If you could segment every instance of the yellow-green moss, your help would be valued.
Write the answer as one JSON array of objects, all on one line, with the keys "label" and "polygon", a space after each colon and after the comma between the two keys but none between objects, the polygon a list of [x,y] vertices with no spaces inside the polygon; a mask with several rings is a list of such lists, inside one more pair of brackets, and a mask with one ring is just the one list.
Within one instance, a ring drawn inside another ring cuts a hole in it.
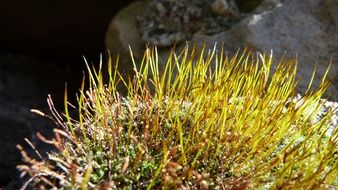
[{"label": "yellow-green moss", "polygon": [[[78,110],[79,118],[70,118],[68,112],[69,106],[65,95],[65,117],[60,118],[49,99],[49,105],[53,111],[54,119],[62,130],[55,130],[55,138],[52,142],[59,152],[50,153],[47,160],[32,160],[22,151],[26,165],[17,166],[23,173],[32,176],[30,183],[36,187],[43,186],[48,189],[54,187],[58,189],[89,189],[103,187],[115,189],[182,189],[186,187],[193,189],[324,189],[337,187],[337,127],[331,133],[327,133],[329,123],[333,110],[329,111],[319,122],[312,122],[321,105],[320,98],[329,85],[324,76],[321,86],[316,90],[310,90],[299,99],[295,100],[297,81],[295,77],[296,69],[295,63],[289,60],[280,62],[274,74],[269,78],[272,64],[272,55],[246,53],[238,54],[230,58],[223,55],[223,50],[212,49],[207,53],[193,49],[189,51],[188,47],[178,54],[171,52],[163,71],[159,71],[156,47],[147,49],[140,67],[135,67],[135,75],[127,79],[121,77],[112,61],[108,63],[108,84],[103,83],[101,69],[95,70],[88,66],[89,88],[80,90],[77,107],[72,109]],[[124,98],[118,93],[117,86],[120,83],[124,84],[128,93]]]}]

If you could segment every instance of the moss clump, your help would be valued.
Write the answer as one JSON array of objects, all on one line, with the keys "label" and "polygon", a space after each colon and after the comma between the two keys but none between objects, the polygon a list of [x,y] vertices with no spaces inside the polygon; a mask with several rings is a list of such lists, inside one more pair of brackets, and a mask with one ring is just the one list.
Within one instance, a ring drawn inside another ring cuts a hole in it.
[{"label": "moss clump", "polygon": [[[78,97],[78,103],[75,109],[78,113],[78,118],[70,118],[68,111],[69,104],[65,95],[65,113],[62,117],[56,111],[50,98],[49,103],[54,120],[59,127],[55,131],[55,139],[47,140],[40,136],[44,141],[55,145],[58,151],[50,153],[46,160],[37,160],[30,158],[20,146],[26,164],[18,166],[22,173],[30,175],[31,179],[27,182],[36,187],[63,189],[183,189],[317,189],[337,188],[337,128],[328,134],[328,126],[334,110],[330,110],[319,122],[313,120],[321,106],[320,98],[329,85],[324,76],[320,87],[316,90],[308,90],[300,99],[295,99],[296,77],[296,65],[290,61],[281,61],[277,67],[275,73],[269,78],[273,57],[262,54],[250,55],[250,53],[238,54],[231,58],[225,57],[222,49],[219,53],[216,48],[207,52],[186,48],[177,54],[171,52],[164,69],[160,74],[156,48],[148,48],[139,69],[135,65],[135,74],[133,78],[125,79],[114,69],[110,60],[108,66],[109,83],[103,84],[101,65],[99,70],[91,69],[88,65],[89,88],[85,90],[83,86]],[[119,83],[124,85],[128,93],[123,98],[116,89]]]}]

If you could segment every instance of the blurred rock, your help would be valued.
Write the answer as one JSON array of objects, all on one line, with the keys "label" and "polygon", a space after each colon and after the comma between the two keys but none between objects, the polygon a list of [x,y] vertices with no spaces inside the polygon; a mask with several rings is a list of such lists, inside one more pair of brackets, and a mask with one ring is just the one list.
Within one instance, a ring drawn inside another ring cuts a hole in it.
[{"label": "blurred rock", "polygon": [[[302,78],[297,90],[301,93],[305,93],[315,65],[317,65],[317,74],[314,81],[314,87],[318,87],[320,80],[331,60],[332,65],[330,75],[338,71],[338,32],[337,28],[338,8],[338,1],[332,0],[307,0],[303,1],[283,0],[266,0],[251,13],[242,20],[230,26],[228,30],[221,32],[212,35],[200,32],[194,33],[189,41],[200,44],[206,43],[209,48],[213,47],[215,42],[224,43],[225,50],[231,54],[242,47],[247,47],[252,50],[265,51],[269,52],[273,50],[276,62],[282,57],[289,58],[293,58],[297,57],[298,63],[298,76]],[[128,43],[133,47],[142,47],[144,45],[137,30],[137,26],[131,26],[127,20],[122,20],[115,29],[121,33],[137,34],[132,37],[130,36],[126,39],[139,39],[134,41],[129,40]],[[331,81],[334,83],[330,88],[327,94],[330,95],[332,100],[338,100],[338,81],[337,76]],[[106,38],[106,44],[121,43],[127,43],[123,35],[113,40]],[[133,49],[134,54],[138,55],[142,53],[141,48]],[[166,54],[169,48],[160,48],[160,54]],[[122,26],[127,24],[129,29],[133,29],[135,31],[127,30]],[[119,20],[116,16],[114,20]],[[134,18],[129,18],[135,20],[136,14]],[[121,51],[126,52],[126,49]],[[142,10],[137,11],[142,12]]]},{"label": "blurred rock", "polygon": [[119,54],[121,63],[119,64],[120,68],[118,68],[124,72],[130,73],[132,70],[132,63],[130,57],[129,46],[133,51],[135,58],[139,58],[142,56],[145,45],[139,33],[137,25],[137,16],[141,14],[145,9],[147,2],[142,1],[138,1],[121,10],[113,19],[110,24],[108,30],[106,34],[105,42],[106,48],[110,50],[113,56]]},{"label": "blurred rock", "polygon": [[183,0],[178,1],[164,0],[151,0],[144,10],[138,17],[139,31],[143,40],[159,47],[168,47],[190,39],[195,33],[202,33],[210,35],[224,31],[230,27],[232,23],[238,22],[243,17],[239,12],[234,0],[216,0],[212,1],[208,0],[189,0],[191,1]]},{"label": "blurred rock", "polygon": [[325,5],[327,9],[329,14],[331,15],[329,16],[333,19],[335,27],[336,27],[336,33],[338,33],[338,2],[335,0],[323,0],[324,7]]},{"label": "blurred rock", "polygon": [[[324,73],[330,61],[332,62],[331,74],[338,71],[338,37],[337,24],[333,15],[337,15],[338,11],[337,7],[338,1],[334,1],[326,0],[330,5],[320,0],[314,0],[298,1],[288,0],[273,9],[269,10],[261,9],[261,13],[257,13],[250,16],[235,25],[228,31],[211,36],[200,35],[199,37],[195,37],[195,41],[201,42],[206,41],[211,45],[215,42],[224,42],[226,50],[236,50],[237,48],[246,46],[253,50],[268,51],[273,50],[277,60],[283,56],[291,58],[297,57],[299,65],[298,70],[298,76],[302,79],[298,87],[299,92],[304,93],[306,89],[315,65],[317,65],[317,74],[314,81],[314,87],[318,87],[321,77]],[[328,92],[334,100],[338,99],[337,75],[333,81],[335,83]]]},{"label": "blurred rock", "polygon": [[236,5],[233,0],[227,0],[229,1],[223,0],[215,0],[211,5],[211,10],[216,14],[224,17],[230,15],[234,15],[238,14],[238,9]]}]

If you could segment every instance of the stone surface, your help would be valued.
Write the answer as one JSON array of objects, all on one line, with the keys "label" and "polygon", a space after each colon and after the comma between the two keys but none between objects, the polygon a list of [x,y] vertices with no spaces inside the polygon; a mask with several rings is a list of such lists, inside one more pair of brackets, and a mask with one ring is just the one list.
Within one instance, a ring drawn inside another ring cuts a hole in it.
[{"label": "stone surface", "polygon": [[[338,34],[337,25],[338,11],[337,7],[338,1],[332,0],[307,0],[303,1],[287,0],[265,0],[254,12],[246,15],[246,18],[232,25],[228,30],[211,35],[198,32],[193,34],[189,41],[201,44],[207,43],[208,47],[212,47],[216,41],[219,44],[224,43],[225,50],[231,53],[243,47],[248,47],[249,49],[269,52],[272,50],[277,61],[282,57],[291,58],[297,57],[298,63],[298,76],[302,79],[298,87],[299,92],[302,93],[306,91],[308,83],[310,79],[315,65],[317,65],[317,73],[314,83],[314,88],[319,85],[321,77],[324,73],[330,61],[332,62],[331,74],[338,71]],[[328,93],[333,101],[338,99],[338,82],[337,75],[333,80],[334,85],[331,86]],[[106,37],[106,44],[117,43],[125,43],[125,39],[121,38],[115,38],[112,42]],[[137,46],[141,47],[145,42],[138,40],[132,42],[132,46]],[[121,33],[126,33],[123,27],[114,28]],[[128,37],[129,39],[141,37],[135,30],[136,35],[133,37]],[[130,23],[126,21],[120,22],[120,26]],[[134,54],[140,54],[139,49],[135,49]],[[159,50],[165,53],[168,49],[164,48]]]},{"label": "stone surface", "polygon": [[[228,31],[211,36],[201,36],[194,39],[198,41],[206,41],[212,44],[216,41],[225,43],[225,49],[232,50],[241,47],[246,46],[254,50],[267,51],[273,50],[276,58],[279,59],[283,54],[287,57],[297,57],[299,63],[298,74],[302,79],[299,85],[299,91],[303,93],[306,89],[315,65],[317,65],[318,74],[315,79],[314,84],[315,87],[319,85],[321,76],[323,75],[330,61],[332,62],[331,75],[338,70],[338,33],[336,29],[337,26],[333,16],[327,12],[338,14],[338,9],[327,11],[333,9],[338,2],[326,1],[330,3],[329,7],[325,1],[317,0],[295,1],[289,0],[271,10],[265,11],[248,17],[235,25]],[[337,77],[333,79],[334,84],[328,92],[332,94],[332,98],[336,100],[338,99]]]},{"label": "stone surface", "polygon": [[326,8],[327,8],[328,12],[333,20],[334,23],[336,28],[336,33],[338,33],[338,4],[336,0],[323,0],[323,3]]},{"label": "stone surface", "polygon": [[225,0],[216,0],[211,4],[211,8],[212,12],[220,16],[225,17],[229,15],[237,14],[234,12],[238,12],[238,9],[236,5],[233,1],[229,1],[229,2]]},{"label": "stone surface", "polygon": [[188,40],[196,33],[202,33],[210,35],[226,30],[234,23],[242,19],[243,17],[238,10],[237,6],[233,0],[216,0],[212,1],[208,0],[182,0],[178,1],[164,0],[151,0],[142,13],[138,17],[139,31],[141,34],[143,40],[159,47],[167,47]]},{"label": "stone surface", "polygon": [[108,30],[106,34],[105,42],[106,48],[110,50],[111,54],[113,55],[119,54],[121,63],[119,64],[120,68],[118,68],[124,72],[130,73],[132,70],[132,65],[129,53],[129,46],[132,49],[135,57],[140,58],[142,55],[145,44],[142,40],[137,28],[137,16],[141,14],[145,9],[148,2],[140,1],[134,3],[123,9],[114,17],[109,26]]}]

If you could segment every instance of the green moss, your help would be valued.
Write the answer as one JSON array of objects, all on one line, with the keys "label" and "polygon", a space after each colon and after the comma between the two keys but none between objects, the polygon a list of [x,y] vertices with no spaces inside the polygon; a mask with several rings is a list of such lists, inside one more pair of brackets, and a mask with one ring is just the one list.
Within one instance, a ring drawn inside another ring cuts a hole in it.
[{"label": "green moss", "polygon": [[[47,160],[32,160],[20,146],[26,164],[18,166],[22,173],[32,176],[29,182],[35,187],[42,186],[48,189],[88,189],[106,186],[115,189],[177,189],[187,187],[193,189],[239,188],[244,189],[305,189],[318,188],[323,189],[337,186],[337,147],[338,131],[336,127],[332,133],[327,132],[333,109],[317,123],[312,121],[321,106],[320,98],[329,85],[324,76],[321,86],[316,90],[309,90],[299,100],[295,100],[297,83],[295,63],[289,60],[279,63],[275,73],[269,78],[273,57],[258,53],[254,55],[249,53],[237,54],[231,58],[225,57],[222,50],[213,49],[207,53],[186,47],[183,51],[178,53],[171,52],[164,69],[160,73],[156,49],[147,49],[139,67],[135,67],[135,75],[131,78],[122,78],[118,71],[113,69],[112,62],[108,63],[109,79],[108,85],[103,83],[101,69],[95,71],[88,65],[89,87],[80,91],[76,108],[79,114],[78,118],[69,118],[67,96],[65,96],[65,117],[61,118],[54,109],[51,99],[48,100],[55,121],[62,130],[55,130],[55,138],[52,142],[59,152],[50,153]],[[124,84],[128,94],[123,98],[118,92],[117,87],[119,83]]]}]

